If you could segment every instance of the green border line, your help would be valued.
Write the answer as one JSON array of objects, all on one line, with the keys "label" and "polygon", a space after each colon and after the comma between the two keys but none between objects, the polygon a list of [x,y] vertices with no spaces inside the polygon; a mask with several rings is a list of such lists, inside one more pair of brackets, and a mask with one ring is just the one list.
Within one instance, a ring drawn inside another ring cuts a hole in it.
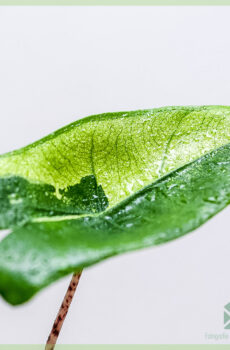
[{"label": "green border line", "polygon": [[0,0],[0,6],[230,6],[230,0]]},{"label": "green border line", "polygon": [[[55,350],[229,350],[229,345],[214,344],[206,345],[181,345],[183,344],[177,345],[143,345],[138,345],[56,345]],[[44,345],[0,345],[0,350],[44,350]]]},{"label": "green border line", "polygon": [[[183,344],[177,345],[143,345],[138,345],[56,345],[55,350],[229,350],[229,345],[214,344],[206,345],[181,345]],[[44,345],[0,345],[0,350],[44,350]]]}]

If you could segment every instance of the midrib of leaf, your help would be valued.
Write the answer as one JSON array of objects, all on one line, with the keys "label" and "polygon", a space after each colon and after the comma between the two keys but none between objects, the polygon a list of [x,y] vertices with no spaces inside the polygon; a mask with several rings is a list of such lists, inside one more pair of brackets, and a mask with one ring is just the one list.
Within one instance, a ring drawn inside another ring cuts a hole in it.
[{"label": "midrib of leaf", "polygon": [[[46,216],[34,218],[31,219],[31,222],[37,223],[42,222],[54,222],[70,220],[75,220],[87,217],[96,217],[102,214],[100,213],[96,213],[98,214],[91,214],[73,215],[63,215],[65,214],[58,216],[46,217]],[[106,210],[102,212],[105,213],[106,213]]]}]

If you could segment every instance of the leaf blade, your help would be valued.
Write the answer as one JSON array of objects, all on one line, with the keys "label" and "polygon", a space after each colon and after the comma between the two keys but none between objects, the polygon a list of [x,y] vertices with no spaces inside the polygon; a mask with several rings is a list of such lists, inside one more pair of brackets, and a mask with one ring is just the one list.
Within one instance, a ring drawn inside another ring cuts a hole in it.
[{"label": "leaf blade", "polygon": [[17,229],[0,243],[0,292],[9,303],[18,304],[26,301],[42,288],[66,274],[90,265],[113,255],[166,242],[179,237],[198,227],[229,204],[230,198],[230,143],[169,174],[130,197],[115,207],[103,213],[74,220],[27,224],[24,228]]},{"label": "leaf blade", "polygon": [[[9,220],[0,225],[3,228],[14,226],[20,218],[17,211],[24,212],[22,224],[37,215],[25,204],[20,207],[18,201],[28,202],[25,194],[16,198],[6,197],[5,193],[1,191],[1,183],[5,178],[14,176],[24,181],[28,181],[31,187],[42,186],[49,188],[48,192],[53,192],[52,196],[54,201],[58,202],[60,210],[67,209],[66,199],[61,200],[68,188],[79,185],[84,178],[95,176],[97,185],[102,187],[109,208],[117,205],[124,199],[168,173],[192,161],[209,152],[230,142],[230,107],[220,106],[206,106],[202,107],[172,107],[149,110],[108,114],[90,117],[76,122],[25,148],[0,157],[0,206],[10,207],[9,214]],[[36,207],[43,210],[47,203],[47,199],[41,199],[36,202]],[[71,207],[69,214],[78,213],[83,214],[81,206],[76,206],[75,211]],[[51,206],[51,211],[58,211],[56,205]],[[38,196],[41,197],[42,190],[38,190]],[[28,215],[25,215],[25,205],[28,210]],[[49,214],[46,209],[46,213],[38,213],[38,215]],[[11,220],[11,216],[16,217],[16,221]],[[12,213],[15,204],[16,214]],[[92,206],[97,205],[92,200]],[[32,197],[37,197],[33,192]],[[15,194],[14,188],[11,194]]]}]

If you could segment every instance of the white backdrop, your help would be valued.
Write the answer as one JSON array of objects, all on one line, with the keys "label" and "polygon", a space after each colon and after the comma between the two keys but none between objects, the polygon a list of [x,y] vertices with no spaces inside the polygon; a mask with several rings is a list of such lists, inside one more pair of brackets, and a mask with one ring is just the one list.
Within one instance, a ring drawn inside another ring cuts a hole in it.
[{"label": "white backdrop", "polygon": [[[0,7],[0,154],[23,146],[76,119],[87,115],[110,111],[129,110],[169,105],[206,104],[230,104],[230,7],[25,7]],[[60,337],[60,343],[214,343],[204,335],[224,333],[223,308],[230,300],[229,265],[229,208],[197,231],[183,238],[163,246],[114,258],[84,271],[78,291]],[[0,343],[43,343],[46,339],[68,283],[68,277],[46,289],[27,304],[16,308],[9,306],[0,298]],[[229,339],[222,342],[230,344],[230,329],[224,332]]]}]

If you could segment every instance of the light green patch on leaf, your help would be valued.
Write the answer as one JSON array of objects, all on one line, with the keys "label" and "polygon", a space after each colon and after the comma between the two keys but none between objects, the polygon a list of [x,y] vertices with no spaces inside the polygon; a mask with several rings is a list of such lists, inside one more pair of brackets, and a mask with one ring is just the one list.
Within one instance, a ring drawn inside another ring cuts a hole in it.
[{"label": "light green patch on leaf", "polygon": [[173,107],[143,111],[105,114],[91,117],[78,121],[23,149],[5,155],[0,158],[0,176],[17,176],[22,177],[31,182],[51,185],[55,187],[58,196],[59,190],[80,183],[81,179],[87,176],[94,175],[98,183],[103,189],[111,207],[117,204],[122,200],[171,171],[198,158],[208,152],[230,142],[230,107]]},{"label": "light green patch on leaf", "polygon": [[163,243],[181,236],[195,229],[228,205],[230,198],[230,107],[210,106],[206,107],[171,107],[144,111],[116,113],[90,117],[76,122],[25,148],[2,156],[0,160],[0,227],[14,227],[12,232],[0,244],[0,292],[7,301],[13,304],[25,302],[41,289],[61,277],[73,271],[78,271],[103,259],[123,252]]}]

